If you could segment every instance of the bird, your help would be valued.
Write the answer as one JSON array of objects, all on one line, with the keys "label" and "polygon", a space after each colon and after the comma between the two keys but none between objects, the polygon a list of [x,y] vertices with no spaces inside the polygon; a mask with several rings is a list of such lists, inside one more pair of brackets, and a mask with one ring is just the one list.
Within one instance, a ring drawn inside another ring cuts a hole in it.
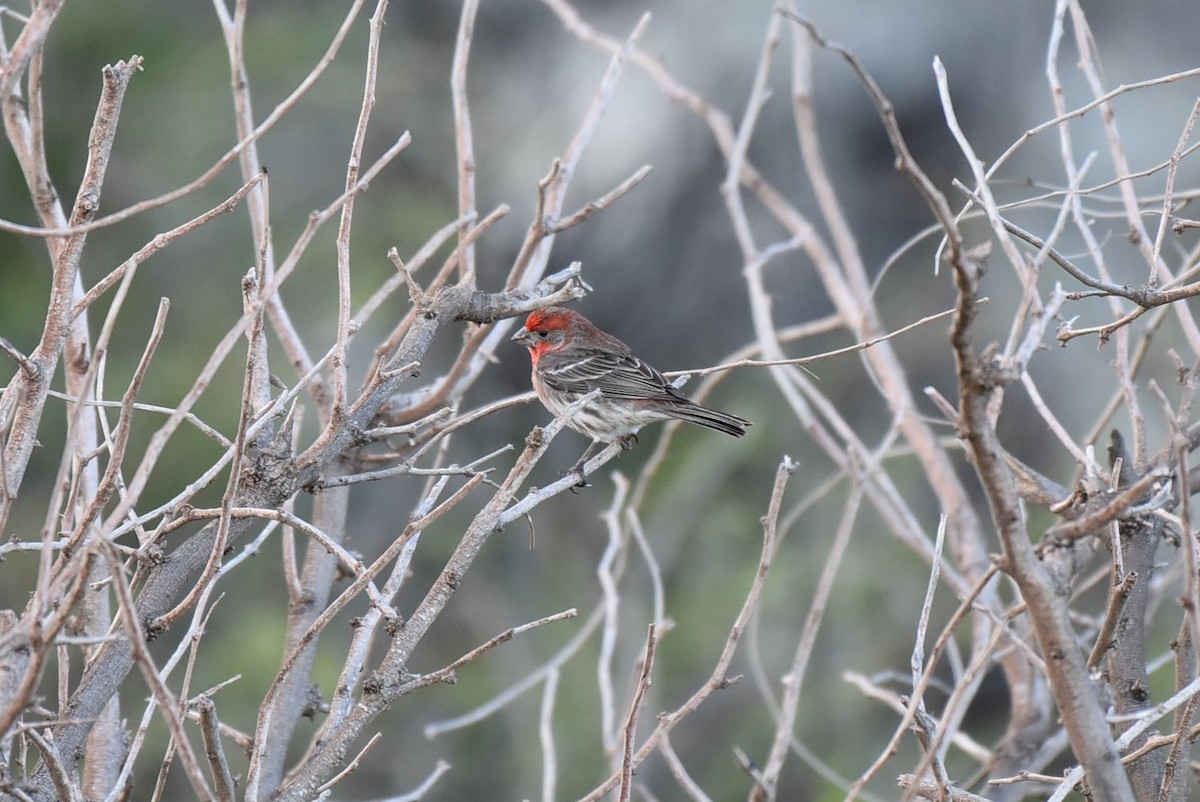
[{"label": "bird", "polygon": [[582,314],[567,308],[552,306],[533,311],[510,340],[528,348],[531,357],[533,389],[544,406],[556,417],[564,415],[575,402],[597,389],[600,395],[584,404],[565,422],[569,427],[593,440],[571,471],[579,477],[578,486],[587,485],[583,465],[597,445],[619,442],[624,449],[631,448],[638,431],[649,422],[677,419],[704,426],[738,438],[746,434],[751,422],[743,417],[699,405],[670,383],[663,374],[638,356],[622,341],[598,328]]}]

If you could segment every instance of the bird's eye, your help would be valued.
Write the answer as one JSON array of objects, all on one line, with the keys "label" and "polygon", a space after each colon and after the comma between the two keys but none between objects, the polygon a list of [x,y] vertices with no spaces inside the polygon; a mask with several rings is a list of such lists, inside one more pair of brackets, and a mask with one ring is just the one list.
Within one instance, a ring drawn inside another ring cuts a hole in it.
[{"label": "bird's eye", "polygon": [[543,339],[547,337],[550,331],[543,329],[536,331],[537,336],[543,338]]}]

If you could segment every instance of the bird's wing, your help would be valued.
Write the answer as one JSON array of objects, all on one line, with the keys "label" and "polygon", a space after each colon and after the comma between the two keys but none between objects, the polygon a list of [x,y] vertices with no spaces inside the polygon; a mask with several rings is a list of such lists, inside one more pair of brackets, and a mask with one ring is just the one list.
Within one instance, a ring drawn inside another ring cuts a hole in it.
[{"label": "bird's wing", "polygon": [[672,386],[658,370],[632,354],[582,348],[570,354],[561,354],[555,359],[542,358],[538,367],[541,380],[553,389],[565,392],[583,394],[599,388],[606,397],[636,400],[686,401],[686,396]]}]

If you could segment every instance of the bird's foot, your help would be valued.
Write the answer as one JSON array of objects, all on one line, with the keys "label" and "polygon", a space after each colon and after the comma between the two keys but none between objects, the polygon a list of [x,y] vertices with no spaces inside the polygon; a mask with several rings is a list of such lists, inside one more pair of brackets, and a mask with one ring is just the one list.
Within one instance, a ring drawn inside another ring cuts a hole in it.
[{"label": "bird's foot", "polygon": [[585,473],[583,461],[581,461],[561,475],[564,477],[571,476],[576,476],[577,481],[570,489],[573,494],[577,493],[578,489],[591,486],[588,481]]},{"label": "bird's foot", "polygon": [[630,450],[638,441],[637,435],[634,433],[624,435],[616,440],[623,450]]}]

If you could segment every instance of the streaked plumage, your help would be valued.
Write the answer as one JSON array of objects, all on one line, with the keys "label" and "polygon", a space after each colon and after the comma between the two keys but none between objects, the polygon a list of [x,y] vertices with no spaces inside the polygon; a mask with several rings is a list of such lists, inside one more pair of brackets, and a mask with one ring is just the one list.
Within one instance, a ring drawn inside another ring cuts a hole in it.
[{"label": "streaked plumage", "polygon": [[581,408],[567,424],[592,439],[593,443],[575,469],[580,470],[583,462],[596,444],[620,440],[625,446],[642,426],[655,421],[679,419],[739,437],[745,434],[750,422],[743,418],[696,404],[672,385],[659,371],[635,355],[625,343],[599,329],[579,313],[560,307],[550,307],[530,313],[523,327],[515,333],[512,340],[529,348],[532,362],[532,383],[539,398],[552,414],[561,415],[578,399],[599,388],[601,395]]}]

